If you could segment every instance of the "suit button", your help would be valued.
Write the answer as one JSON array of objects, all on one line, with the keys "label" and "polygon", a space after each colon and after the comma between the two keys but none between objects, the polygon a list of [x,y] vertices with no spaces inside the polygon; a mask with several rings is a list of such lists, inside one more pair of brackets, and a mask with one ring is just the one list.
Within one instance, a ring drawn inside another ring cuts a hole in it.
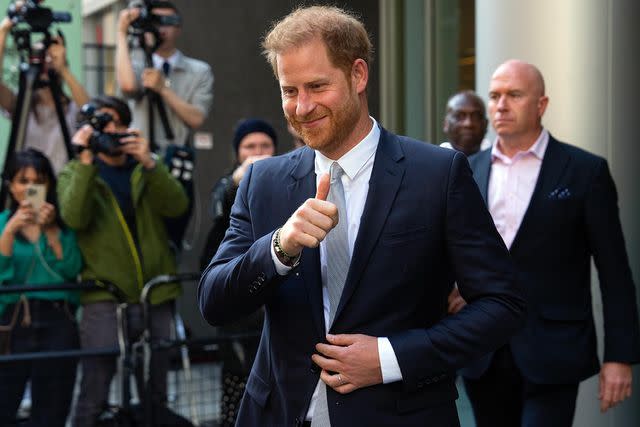
[{"label": "suit button", "polygon": [[302,426],[303,422],[302,421],[299,417],[296,417],[294,423],[295,426],[298,427]]},{"label": "suit button", "polygon": [[310,371],[314,374],[318,374],[320,372],[320,368],[314,363],[312,362],[310,366]]}]

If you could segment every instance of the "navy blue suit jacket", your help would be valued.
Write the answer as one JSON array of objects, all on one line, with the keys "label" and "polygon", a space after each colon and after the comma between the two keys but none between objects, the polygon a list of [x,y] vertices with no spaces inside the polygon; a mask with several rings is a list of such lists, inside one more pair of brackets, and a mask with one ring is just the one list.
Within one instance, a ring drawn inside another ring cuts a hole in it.
[{"label": "navy blue suit jacket", "polygon": [[[526,326],[511,339],[511,348],[516,364],[527,379],[539,384],[555,384],[576,383],[599,372],[596,337],[592,309],[591,286],[591,262],[592,256],[598,271],[603,307],[605,340],[603,361],[635,363],[640,359],[640,338],[635,291],[627,256],[618,211],[616,189],[605,159],[550,137],[534,192],[510,250],[526,295],[528,314]],[[469,159],[476,181],[485,200],[487,196],[491,165],[491,150],[485,150]],[[487,356],[461,372],[467,378],[477,378],[485,372],[491,359]]]},{"label": "navy blue suit jacket", "polygon": [[[342,396],[327,389],[332,426],[363,425],[420,425],[457,426],[455,370],[504,343],[522,325],[524,305],[509,255],[496,231],[473,178],[464,155],[382,131],[371,176],[369,190],[343,294],[330,333],[355,333],[388,337],[397,356],[403,381],[367,387]],[[278,276],[270,252],[272,235],[307,198],[315,196],[314,151],[307,147],[253,164],[243,179],[232,210],[230,227],[220,248],[202,278],[197,292],[201,314],[214,326],[231,321],[265,306],[265,322],[258,354],[246,387],[237,425],[250,426],[299,425],[304,418],[320,373],[310,360],[316,344],[325,341],[325,332],[318,249],[304,249],[299,267],[286,276]],[[447,316],[447,296],[455,279],[469,304],[456,316]]]}]

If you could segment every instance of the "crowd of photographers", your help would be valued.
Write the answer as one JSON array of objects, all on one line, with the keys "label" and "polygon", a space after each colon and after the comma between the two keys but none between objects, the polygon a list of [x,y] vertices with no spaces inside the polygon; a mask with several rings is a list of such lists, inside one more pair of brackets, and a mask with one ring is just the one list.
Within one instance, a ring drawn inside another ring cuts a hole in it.
[{"label": "crowd of photographers", "polygon": [[[45,33],[44,42],[27,46],[29,53],[42,52],[39,61],[28,60],[28,69],[38,69],[33,85],[25,96],[23,84],[16,93],[0,80],[0,105],[12,122],[12,128],[25,128],[23,142],[11,144],[3,177],[10,207],[0,214],[0,284],[38,286],[90,280],[99,285],[113,284],[118,292],[104,290],[31,292],[0,295],[0,351],[4,354],[118,347],[116,308],[118,301],[127,302],[126,319],[129,341],[139,340],[145,326],[139,297],[144,284],[155,276],[176,273],[176,255],[192,206],[193,151],[190,146],[193,131],[204,123],[213,100],[213,74],[208,64],[186,56],[175,47],[182,27],[179,12],[170,1],[148,1],[124,10],[119,14],[116,53],[116,78],[122,98],[102,95],[91,99],[68,67],[63,36],[50,37],[48,27],[57,17],[34,1],[19,1],[12,4],[9,15],[0,24],[0,65],[8,36],[17,37],[19,24],[31,25],[30,31]],[[69,417],[73,426],[108,425],[107,398],[116,367],[115,356],[82,357],[80,389],[75,408],[71,408],[77,362],[73,359],[50,359],[0,364],[0,426],[17,424],[16,415],[28,382],[32,401],[29,422],[31,426],[64,426]],[[274,152],[277,139],[269,123],[251,119],[240,126],[233,143],[239,160],[219,193],[232,194],[248,164]],[[176,298],[181,294],[180,284],[170,282],[155,289],[151,296],[151,335],[155,341],[170,338]],[[154,351],[151,362],[151,397],[156,414],[165,403],[169,358],[167,352]],[[251,362],[244,359],[256,349],[231,351],[241,361],[234,374],[244,377]],[[136,377],[140,398],[146,398],[141,389],[142,373]],[[129,47],[132,37],[141,43],[136,50]],[[267,135],[266,141],[256,140],[255,135]],[[65,142],[64,125],[71,131]],[[59,90],[64,84],[70,96]],[[37,203],[39,193],[45,198]],[[229,216],[227,208],[220,215]]]}]

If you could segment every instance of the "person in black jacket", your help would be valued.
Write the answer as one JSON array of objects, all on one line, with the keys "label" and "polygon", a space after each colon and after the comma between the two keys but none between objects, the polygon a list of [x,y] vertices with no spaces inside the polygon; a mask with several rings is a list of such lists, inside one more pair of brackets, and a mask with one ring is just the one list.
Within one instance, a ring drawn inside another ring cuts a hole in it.
[{"label": "person in black jacket", "polygon": [[[542,125],[542,118],[549,101],[541,72],[533,65],[519,60],[510,60],[497,67],[490,81],[488,106],[489,116],[497,135],[493,148],[468,158],[474,178],[518,270],[528,305],[527,321],[524,328],[513,337],[508,344],[464,369],[462,373],[478,427],[572,426],[579,383],[598,373],[600,409],[603,413],[632,395],[632,365],[640,362],[640,331],[634,281],[629,264],[619,213],[616,188],[606,160],[582,149],[559,141]],[[604,350],[601,362],[598,357],[591,282],[591,259],[597,267],[604,322]]]},{"label": "person in black jacket", "polygon": [[[272,126],[264,120],[253,118],[239,122],[232,141],[236,156],[236,163],[233,170],[221,177],[212,190],[210,212],[214,223],[207,237],[207,241],[201,257],[201,269],[205,269],[215,254],[229,226],[231,210],[239,184],[249,166],[259,160],[274,155],[277,143],[277,136]],[[253,363],[259,340],[257,336],[233,341],[222,349],[222,356],[224,361],[223,376],[224,385],[221,405],[222,425],[233,425],[249,372]],[[224,328],[223,333],[232,334],[258,332],[262,329],[263,317],[263,310],[258,310],[251,316]]]}]

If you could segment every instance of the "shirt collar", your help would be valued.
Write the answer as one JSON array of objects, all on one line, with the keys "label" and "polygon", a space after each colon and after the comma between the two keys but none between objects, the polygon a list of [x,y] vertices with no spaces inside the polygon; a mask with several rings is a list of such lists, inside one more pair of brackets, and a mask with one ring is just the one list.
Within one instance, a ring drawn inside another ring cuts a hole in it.
[{"label": "shirt collar", "polygon": [[[351,181],[355,178],[375,153],[377,148],[381,132],[377,122],[374,118],[370,117],[373,126],[367,136],[339,159],[337,161]],[[334,160],[328,158],[315,149],[315,171],[318,176],[329,171],[330,167]]]},{"label": "shirt collar", "polygon": [[170,64],[172,70],[176,69],[181,67],[182,53],[177,49],[169,58],[165,58],[161,56],[156,53],[153,53],[152,56],[154,68],[162,70],[162,66],[165,61]]},{"label": "shirt collar", "polygon": [[525,156],[527,154],[532,154],[541,161],[544,156],[549,140],[549,133],[544,127],[540,134],[532,146],[531,146],[525,151],[520,151],[511,159],[502,152],[499,147],[498,138],[497,138],[491,149],[492,160],[501,159],[499,160],[511,162],[518,158]]}]

